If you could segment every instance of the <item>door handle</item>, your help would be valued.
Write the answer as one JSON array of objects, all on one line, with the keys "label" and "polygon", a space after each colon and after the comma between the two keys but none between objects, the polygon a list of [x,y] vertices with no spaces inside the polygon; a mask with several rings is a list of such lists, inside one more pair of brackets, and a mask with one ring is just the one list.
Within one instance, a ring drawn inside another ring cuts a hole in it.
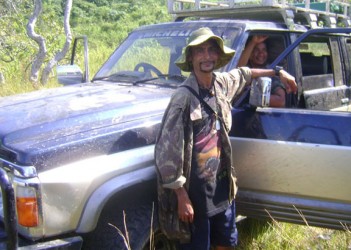
[{"label": "door handle", "polygon": [[342,98],[341,100],[341,104],[344,105],[348,105],[349,103],[349,98]]}]

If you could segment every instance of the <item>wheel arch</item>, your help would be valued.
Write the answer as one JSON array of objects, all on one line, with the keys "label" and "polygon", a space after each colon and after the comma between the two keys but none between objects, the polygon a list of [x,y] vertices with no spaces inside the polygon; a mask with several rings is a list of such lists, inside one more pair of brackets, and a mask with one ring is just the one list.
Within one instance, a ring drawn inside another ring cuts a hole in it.
[{"label": "wheel arch", "polygon": [[[92,193],[87,201],[82,214],[76,230],[77,233],[87,233],[94,230],[102,213],[104,208],[113,205],[122,208],[134,200],[130,194],[138,194],[140,197],[140,190],[152,190],[149,197],[147,196],[143,198],[152,200],[156,198],[156,174],[154,165],[145,168],[136,170],[113,178],[104,183]],[[128,198],[125,203],[119,202],[125,198]]]}]

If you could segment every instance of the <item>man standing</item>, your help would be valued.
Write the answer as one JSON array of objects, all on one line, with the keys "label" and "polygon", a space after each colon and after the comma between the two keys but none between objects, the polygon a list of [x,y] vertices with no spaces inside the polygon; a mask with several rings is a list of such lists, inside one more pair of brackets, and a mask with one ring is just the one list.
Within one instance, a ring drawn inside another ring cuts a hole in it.
[{"label": "man standing", "polygon": [[236,177],[231,157],[231,147],[228,134],[231,127],[231,102],[253,78],[261,76],[273,76],[279,73],[281,81],[286,85],[287,91],[296,92],[297,88],[294,78],[283,70],[277,71],[269,69],[252,69],[244,67],[225,73],[214,72],[214,70],[224,66],[230,61],[235,52],[224,45],[223,40],[207,28],[200,28],[192,33],[182,55],[176,62],[177,66],[184,71],[192,72],[186,81],[175,91],[165,112],[155,148],[155,156],[158,176],[159,218],[162,231],[170,238],[180,240],[180,249],[192,249],[207,250],[212,245],[219,249],[232,249],[237,243],[237,232],[235,222],[235,206],[234,199],[236,191]]}]

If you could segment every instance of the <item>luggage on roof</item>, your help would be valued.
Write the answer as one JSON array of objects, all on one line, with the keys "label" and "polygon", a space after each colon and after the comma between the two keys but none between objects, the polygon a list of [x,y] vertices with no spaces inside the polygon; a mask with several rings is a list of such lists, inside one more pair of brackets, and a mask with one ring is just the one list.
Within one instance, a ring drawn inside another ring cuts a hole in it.
[{"label": "luggage on roof", "polygon": [[271,21],[278,21],[286,23],[291,29],[295,23],[309,26],[311,28],[316,28],[319,26],[330,27],[342,26],[351,27],[350,14],[350,3],[334,1],[313,1],[308,0],[304,1],[296,1],[290,2],[283,0],[205,0],[168,0],[168,9],[169,13],[174,15],[176,20],[182,20],[188,17],[193,17],[232,18]]}]

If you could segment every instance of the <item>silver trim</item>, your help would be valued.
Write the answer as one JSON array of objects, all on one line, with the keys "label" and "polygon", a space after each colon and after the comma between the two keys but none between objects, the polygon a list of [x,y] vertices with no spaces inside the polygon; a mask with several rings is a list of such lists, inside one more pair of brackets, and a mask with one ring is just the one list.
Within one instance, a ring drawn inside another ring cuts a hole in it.
[{"label": "silver trim", "polygon": [[34,166],[22,166],[8,161],[4,159],[0,158],[0,167],[1,167],[12,172],[16,177],[25,178],[30,178],[37,177],[37,172]]}]

